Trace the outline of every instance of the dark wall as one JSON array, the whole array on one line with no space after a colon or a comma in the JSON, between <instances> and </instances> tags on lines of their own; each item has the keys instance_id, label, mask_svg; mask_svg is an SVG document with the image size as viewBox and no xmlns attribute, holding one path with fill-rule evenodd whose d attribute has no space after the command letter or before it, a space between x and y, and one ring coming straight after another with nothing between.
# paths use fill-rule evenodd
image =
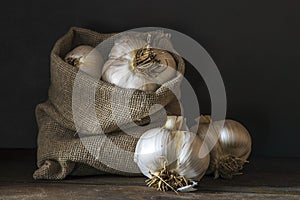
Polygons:
<instances>
[{"instance_id":1,"label":"dark wall","mask_svg":"<svg viewBox=\"0 0 300 200\"><path fill-rule=\"evenodd\" d=\"M34 109L37 104L46 100L49 83L49 54L54 42L72 26L79 26L102 32L112 32L128 30L132 28L148 26L164 27L176 30L188 35L195 39L207 50L218 66L224 80L228 101L228 117L240 120L251 132L253 139L253 155L284 156L300 156L300 150L298 143L300 139L300 132L298 128L298 122L300 111L300 82L298 77L300 72L300 1L294 0L236 1L207 1L197 4L186 1L179 3L172 1L124 1L95 1L91 2L74 0L68 2L55 0L49 1L36 1L10 1L1 9L0 54L1 67L0 72L1 97L0 101L1 119L1 133L0 148L31 148L36 147L37 128L34 113ZM200 80L190 79L202 98L201 103L201 111L209 113L209 101L204 83ZM188 75L193 71L190 67Z\"/></svg>"}]
</instances>

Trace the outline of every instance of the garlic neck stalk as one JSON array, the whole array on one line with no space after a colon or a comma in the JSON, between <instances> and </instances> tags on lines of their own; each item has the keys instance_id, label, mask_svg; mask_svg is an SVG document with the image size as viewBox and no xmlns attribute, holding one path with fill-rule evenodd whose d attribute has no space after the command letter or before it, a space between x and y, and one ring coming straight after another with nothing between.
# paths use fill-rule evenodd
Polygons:
<instances>
[{"instance_id":1,"label":"garlic neck stalk","mask_svg":"<svg viewBox=\"0 0 300 200\"><path fill-rule=\"evenodd\" d=\"M168 116L165 124L163 128L169 130L173 131L182 130L187 131L188 129L186 124L186 120L181 116Z\"/></svg>"}]
</instances>

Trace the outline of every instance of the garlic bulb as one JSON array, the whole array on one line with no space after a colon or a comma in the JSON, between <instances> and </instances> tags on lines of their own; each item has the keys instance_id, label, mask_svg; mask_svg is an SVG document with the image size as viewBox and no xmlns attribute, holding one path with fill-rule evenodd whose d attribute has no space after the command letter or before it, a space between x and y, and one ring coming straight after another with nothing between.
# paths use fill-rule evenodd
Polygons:
<instances>
[{"instance_id":1,"label":"garlic bulb","mask_svg":"<svg viewBox=\"0 0 300 200\"><path fill-rule=\"evenodd\" d=\"M150 47L151 39L151 34L148 34L147 41L142 39L139 34L135 37L132 35L125 35L116 40L112 49L109 55L109 58L104 65L102 72L102 79L123 88L129 88L147 91L154 91L162 84L174 77L175 78L177 65L175 60L171 54L167 51ZM156 33L160 36L159 40L163 40L163 43L168 43L164 40L169 40L169 34L160 33Z\"/></svg>"},{"instance_id":2,"label":"garlic bulb","mask_svg":"<svg viewBox=\"0 0 300 200\"><path fill-rule=\"evenodd\" d=\"M68 63L76 67L77 67L82 71L90 75L91 76L96 78L100 77L101 72L101 68L103 64L103 59L99 51L96 49L90 46L86 45L81 45L77 47L76 47L65 56L64 60Z\"/></svg>"},{"instance_id":3,"label":"garlic bulb","mask_svg":"<svg viewBox=\"0 0 300 200\"><path fill-rule=\"evenodd\" d=\"M197 181L201 179L209 165L209 152L204 150L200 151L201 146L204 145L201 139L193 133L185 130L186 126L183 117L169 116L164 127L149 130L144 133L139 140L136 147L134 159L143 174L148 177L147 185L164 191L170 189L174 190L191 184L193 179Z\"/></svg>"},{"instance_id":4,"label":"garlic bulb","mask_svg":"<svg viewBox=\"0 0 300 200\"><path fill-rule=\"evenodd\" d=\"M234 175L240 174L239 172L243 169L243 165L248 162L247 159L249 157L251 150L251 137L249 133L245 127L236 121L226 119L223 128L219 129L212 124L213 128L212 130L216 132L219 137L217 143L212 150L210 154L210 164L207 174L214 173L216 179L220 176L223 178L230 178ZM202 139L207 133L210 121L210 116L200 116L200 123L198 129L198 133Z\"/></svg>"}]
</instances>

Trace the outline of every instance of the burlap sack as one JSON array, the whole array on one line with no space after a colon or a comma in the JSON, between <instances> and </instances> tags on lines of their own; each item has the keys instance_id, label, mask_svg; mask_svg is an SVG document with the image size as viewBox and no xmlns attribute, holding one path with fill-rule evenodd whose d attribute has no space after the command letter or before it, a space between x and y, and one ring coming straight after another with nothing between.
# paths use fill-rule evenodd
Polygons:
<instances>
[{"instance_id":1,"label":"burlap sack","mask_svg":"<svg viewBox=\"0 0 300 200\"><path fill-rule=\"evenodd\" d=\"M49 99L36 107L36 116L39 129L38 141L37 164L38 168L33 175L34 179L62 179L71 174L82 175L108 173L124 175L137 175L138 168L133 159L133 153L139 136L145 131L151 128L162 126L165 121L165 117L159 109L151 115L151 121L150 125L149 109L155 104L157 104L174 109L175 96L169 89L179 90L181 77L179 76L169 81L163 85L155 92L151 92L135 91L132 95L132 90L120 88L106 82L101 81L97 81L87 75L83 74L79 80L79 85L89 86L90 85L96 85L95 100L95 110L101 129L105 132L97 134L97 127L89 127L96 133L79 136L74 122L72 108L72 95L74 83L78 69L70 65L63 61L64 55L75 47L81 44L96 46L104 40L112 36L114 34L103 34L80 28L73 27L62 38L57 41L51 53L51 84L49 90ZM132 120L141 126L137 127L129 128L130 134L126 134L118 127L112 114L112 109L122 115L126 106L128 107L132 119L125 119L118 123L119 125L128 123ZM121 100L117 105L111 102L112 90L117 91L118 99L130 99L130 105L123 105ZM180 57L175 56L178 66L178 71L184 74L184 62ZM87 116L81 116L85 124L93 124L95 120ZM88 103L84 103L75 109L85 109ZM129 154L120 153L120 149L125 152L132 152ZM175 106L175 112L179 113L178 106Z\"/></svg>"}]
</instances>

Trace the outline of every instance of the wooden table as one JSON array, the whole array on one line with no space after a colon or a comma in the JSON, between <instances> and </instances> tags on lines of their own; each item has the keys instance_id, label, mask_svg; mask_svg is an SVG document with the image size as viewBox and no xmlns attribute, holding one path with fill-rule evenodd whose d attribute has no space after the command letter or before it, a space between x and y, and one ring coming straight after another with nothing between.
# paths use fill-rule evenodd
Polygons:
<instances>
[{"instance_id":1,"label":"wooden table","mask_svg":"<svg viewBox=\"0 0 300 200\"><path fill-rule=\"evenodd\" d=\"M243 175L234 177L232 180L225 180L221 179L215 180L211 177L207 176L199 183L198 191L190 193L182 193L178 196L173 192L159 192L151 188L147 188L144 183L145 177L126 177L110 175L100 176L76 177L69 177L65 180L59 181L37 181L32 179L32 174L35 169L35 150L0 150L0 200L23 199L78 199L82 200L89 199L162 199L166 200L171 199L212 199L217 200L222 199L253 199L257 200L262 199L270 199L274 200L283 199L300 199L300 159L272 158L250 158L251 163L246 166Z\"/></svg>"}]
</instances>

